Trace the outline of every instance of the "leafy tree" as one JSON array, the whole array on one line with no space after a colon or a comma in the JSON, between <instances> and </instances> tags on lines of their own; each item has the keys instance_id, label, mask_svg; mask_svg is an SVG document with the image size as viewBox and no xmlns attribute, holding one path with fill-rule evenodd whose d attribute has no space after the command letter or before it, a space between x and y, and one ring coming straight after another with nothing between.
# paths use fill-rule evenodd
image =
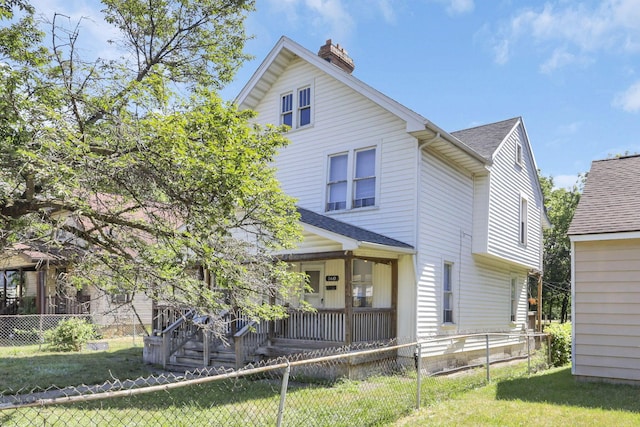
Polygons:
<instances>
[{"instance_id":1,"label":"leafy tree","mask_svg":"<svg viewBox=\"0 0 640 427\"><path fill-rule=\"evenodd\" d=\"M571 246L567 232L570 225L576 208L580 199L583 178L570 189L560 188L554 188L553 177L545 177L540 174L540 182L551 227L543 231L544 247L543 267L544 271L543 301L548 309L549 316L553 318L555 302L560 302L559 316L562 322L567 320L569 306L571 275Z\"/></svg>"},{"instance_id":2,"label":"leafy tree","mask_svg":"<svg viewBox=\"0 0 640 427\"><path fill-rule=\"evenodd\" d=\"M77 286L92 284L110 292L146 293L159 301L192 307L209 314L234 305L252 317L282 316L283 307L261 304L263 296L277 296L296 291L300 280L270 255L275 250L292 247L298 237L294 202L282 192L270 165L278 149L287 144L280 128L251 126L252 112L239 111L219 98L216 91L229 82L246 56L241 52L246 38L242 22L253 7L253 0L103 0L105 20L119 31L120 59L83 59L80 54L80 23L72 24L62 14L53 16L50 23L50 48L44 48L44 34L33 19L35 10L22 0L5 0L0 9L0 101L0 251L22 242L71 259L75 267L69 271L69 280ZM214 273L216 287L204 287L192 270L199 265Z\"/></svg>"}]
</instances>

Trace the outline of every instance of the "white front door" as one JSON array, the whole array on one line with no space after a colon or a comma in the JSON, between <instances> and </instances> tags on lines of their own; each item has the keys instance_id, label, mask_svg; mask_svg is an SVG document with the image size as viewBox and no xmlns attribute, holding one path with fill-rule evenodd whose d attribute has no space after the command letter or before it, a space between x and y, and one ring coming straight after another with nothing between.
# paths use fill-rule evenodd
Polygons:
<instances>
[{"instance_id":1,"label":"white front door","mask_svg":"<svg viewBox=\"0 0 640 427\"><path fill-rule=\"evenodd\" d=\"M302 264L302 270L305 274L307 278L307 285L310 289L305 292L304 299L315 308L324 308L324 289L325 283L324 270L324 266L320 264Z\"/></svg>"}]
</instances>

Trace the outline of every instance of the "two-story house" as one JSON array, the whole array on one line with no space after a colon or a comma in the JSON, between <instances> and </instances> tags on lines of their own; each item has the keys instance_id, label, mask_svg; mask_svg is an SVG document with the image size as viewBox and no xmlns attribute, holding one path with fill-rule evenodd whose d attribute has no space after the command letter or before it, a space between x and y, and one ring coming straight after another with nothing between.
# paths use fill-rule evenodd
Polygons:
<instances>
[{"instance_id":1,"label":"two-story house","mask_svg":"<svg viewBox=\"0 0 640 427\"><path fill-rule=\"evenodd\" d=\"M304 296L319 312L290 317L287 330L280 331L283 337L302 338L311 331L321 339L350 342L393 337L409 340L444 334L523 330L527 321L527 276L542 269L542 228L546 221L535 161L521 117L450 133L352 76L354 65L345 50L328 41L316 55L286 37L281 38L237 97L239 108L256 110L258 123L288 124L291 144L279 153L275 166L284 191L298 199L305 239L295 252L282 255L308 276L313 290ZM299 328L312 315L318 328Z\"/></svg>"},{"instance_id":2,"label":"two-story house","mask_svg":"<svg viewBox=\"0 0 640 427\"><path fill-rule=\"evenodd\" d=\"M235 99L239 108L257 111L256 123L289 126L290 145L280 151L275 162L278 178L285 192L297 198L304 240L294 251L278 254L296 270L307 274L310 290L303 297L318 311L308 312L297 310L298 301L290 301L290 316L269 326L262 337L251 342L264 353L298 340L300 349L313 344L338 345L395 338L405 342L441 335L496 331L507 332L522 331L527 325L527 277L542 270L542 228L546 220L536 166L523 121L520 117L450 133L351 75L355 65L344 49L327 41L317 55L284 36L277 43Z\"/></svg>"}]
</instances>

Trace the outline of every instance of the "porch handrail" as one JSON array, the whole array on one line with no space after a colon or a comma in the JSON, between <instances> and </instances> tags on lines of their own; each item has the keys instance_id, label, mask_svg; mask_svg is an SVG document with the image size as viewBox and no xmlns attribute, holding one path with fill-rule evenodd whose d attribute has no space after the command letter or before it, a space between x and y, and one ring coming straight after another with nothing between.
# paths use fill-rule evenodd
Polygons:
<instances>
[{"instance_id":1,"label":"porch handrail","mask_svg":"<svg viewBox=\"0 0 640 427\"><path fill-rule=\"evenodd\" d=\"M249 361L249 356L255 352L267 339L268 335L266 326L264 321L258 320L250 320L233 336L234 340L235 356L236 370L244 366L245 362Z\"/></svg>"},{"instance_id":2,"label":"porch handrail","mask_svg":"<svg viewBox=\"0 0 640 427\"><path fill-rule=\"evenodd\" d=\"M163 368L165 368L171 356L185 344L197 331L198 326L194 325L193 322L189 322L196 314L195 310L191 309L167 327L161 332L163 353Z\"/></svg>"}]
</instances>

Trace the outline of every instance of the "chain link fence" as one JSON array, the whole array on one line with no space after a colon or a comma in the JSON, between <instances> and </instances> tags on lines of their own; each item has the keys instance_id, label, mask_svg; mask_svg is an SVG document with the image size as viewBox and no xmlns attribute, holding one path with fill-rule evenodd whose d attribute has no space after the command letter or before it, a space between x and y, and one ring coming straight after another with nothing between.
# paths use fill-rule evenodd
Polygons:
<instances>
[{"instance_id":1,"label":"chain link fence","mask_svg":"<svg viewBox=\"0 0 640 427\"><path fill-rule=\"evenodd\" d=\"M75 315L65 314L52 314L50 315L4 315L0 316L0 347L9 347L40 344L44 343L44 335L46 331L56 328L61 321L72 318L80 318L94 324L96 332L98 338L129 337L137 339L142 343L142 338L146 333L145 328L137 322L134 316L129 319L120 318L116 321L105 324L96 324L91 314L79 314Z\"/></svg>"},{"instance_id":2,"label":"chain link fence","mask_svg":"<svg viewBox=\"0 0 640 427\"><path fill-rule=\"evenodd\" d=\"M466 336L465 341L477 338L488 345L482 369L472 369L476 363L467 364L465 375L449 375L454 371L462 370L460 353L444 359L434 356L438 348L450 346L462 338L448 338L402 344L391 342L321 350L267 361L238 370L206 369L188 372L183 375L164 374L127 381L114 380L99 385L61 388L53 387L35 392L22 391L0 396L0 425L5 426L210 426L343 426L382 425L400 419L421 406L445 399L454 393L484 384L491 379L491 373L502 372L494 368L496 363L514 360L515 356L503 350L508 337L514 342L527 343L518 357L521 362L510 367L507 376L525 376L531 372L535 345L533 335L513 337L486 334L481 336Z\"/></svg>"}]
</instances>

